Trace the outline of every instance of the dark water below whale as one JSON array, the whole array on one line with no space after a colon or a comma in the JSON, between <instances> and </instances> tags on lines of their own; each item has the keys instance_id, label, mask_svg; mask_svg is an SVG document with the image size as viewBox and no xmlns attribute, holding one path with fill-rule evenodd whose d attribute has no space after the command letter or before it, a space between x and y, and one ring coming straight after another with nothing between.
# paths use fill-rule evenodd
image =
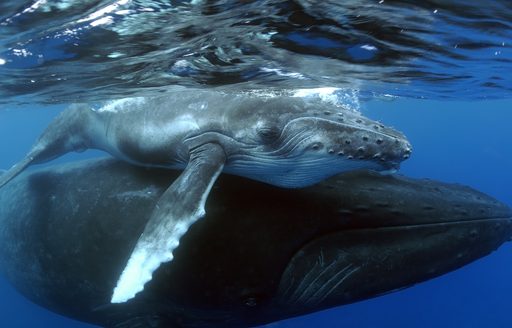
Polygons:
<instances>
[{"instance_id":1,"label":"dark water below whale","mask_svg":"<svg viewBox=\"0 0 512 328\"><path fill-rule=\"evenodd\" d=\"M413 157L403 164L401 174L466 184L487 193L512 206L512 73L512 1L506 1L246 1L178 1L32 0L34 1L0 1L0 168L7 168L20 159L53 116L72 101L90 102L133 95L146 95L183 87L234 89L262 88L267 89L335 86L344 89L337 94L339 101L359 109L366 115L402 130L414 146ZM406 290L359 303L269 325L273 327L496 327L512 327L510 308L512 289L512 246L509 242L491 255L457 271ZM30 303L0 278L0 327L92 327L56 315ZM68 155L59 162L96 155L98 151L77 155Z\"/></svg>"}]
</instances>

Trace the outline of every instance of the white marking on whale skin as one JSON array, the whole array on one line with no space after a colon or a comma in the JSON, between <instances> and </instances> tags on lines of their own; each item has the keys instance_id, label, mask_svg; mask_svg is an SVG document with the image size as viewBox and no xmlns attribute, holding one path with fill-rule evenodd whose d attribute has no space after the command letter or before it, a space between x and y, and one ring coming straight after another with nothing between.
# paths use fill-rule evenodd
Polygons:
<instances>
[{"instance_id":1,"label":"white marking on whale skin","mask_svg":"<svg viewBox=\"0 0 512 328\"><path fill-rule=\"evenodd\" d=\"M129 110L131 107L134 110L140 110L140 106L142 106L146 101L146 97L135 97L131 98L126 98L110 101L103 106L97 109L93 109L94 111L101 112L108 112L115 113Z\"/></svg>"},{"instance_id":2,"label":"white marking on whale skin","mask_svg":"<svg viewBox=\"0 0 512 328\"><path fill-rule=\"evenodd\" d=\"M195 102L188 105L188 109L190 109L196 111L204 111L208 109L209 107L209 105L207 101L202 101L200 102Z\"/></svg>"},{"instance_id":3,"label":"white marking on whale skin","mask_svg":"<svg viewBox=\"0 0 512 328\"><path fill-rule=\"evenodd\" d=\"M157 192L158 192L158 188L154 186L150 186L141 190L137 190L127 191L120 193L115 194L111 196L121 201L130 201L136 199L150 199L154 197L153 195Z\"/></svg>"},{"instance_id":4,"label":"white marking on whale skin","mask_svg":"<svg viewBox=\"0 0 512 328\"><path fill-rule=\"evenodd\" d=\"M397 173L397 169L390 169L388 170L378 171L379 174L383 176L388 176L393 175Z\"/></svg>"},{"instance_id":5,"label":"white marking on whale skin","mask_svg":"<svg viewBox=\"0 0 512 328\"><path fill-rule=\"evenodd\" d=\"M172 136L185 135L188 133L192 133L201 129L194 115L189 114L183 114L168 122L151 122L147 120L144 114L144 119L140 122L141 128L141 137L134 141L139 143L139 148L144 149L158 151L158 149L166 148L166 143L170 138ZM124 155L116 151L116 149L120 149L119 144L122 140L116 140L114 137L110 143L118 145L111 151L117 154L118 158ZM164 139L161 135L167 136Z\"/></svg>"},{"instance_id":6,"label":"white marking on whale skin","mask_svg":"<svg viewBox=\"0 0 512 328\"><path fill-rule=\"evenodd\" d=\"M185 114L179 116L168 124L166 128L174 134L184 134L192 131L196 131L200 129L200 127L193 115L189 114ZM161 134L161 130L160 132L157 128L154 134L157 135Z\"/></svg>"}]
</instances>

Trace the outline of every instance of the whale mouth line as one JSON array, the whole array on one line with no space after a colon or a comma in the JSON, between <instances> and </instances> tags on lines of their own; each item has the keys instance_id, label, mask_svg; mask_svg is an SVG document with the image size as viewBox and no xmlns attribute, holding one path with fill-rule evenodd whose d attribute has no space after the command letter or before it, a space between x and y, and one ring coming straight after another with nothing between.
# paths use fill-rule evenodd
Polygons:
<instances>
[{"instance_id":1,"label":"whale mouth line","mask_svg":"<svg viewBox=\"0 0 512 328\"><path fill-rule=\"evenodd\" d=\"M497 216L494 217L490 217L482 218L480 217L476 218L459 219L451 221L440 221L438 222L428 221L411 224L394 224L378 225L378 223L372 223L366 226L356 227L352 227L348 229L342 229L334 231L321 235L315 236L312 240L335 234L342 232L358 232L367 230L376 231L382 231L400 229L420 228L424 227L449 226L453 226L466 223L485 222L493 222L497 223L509 221L512 225L512 216L509 217Z\"/></svg>"}]
</instances>

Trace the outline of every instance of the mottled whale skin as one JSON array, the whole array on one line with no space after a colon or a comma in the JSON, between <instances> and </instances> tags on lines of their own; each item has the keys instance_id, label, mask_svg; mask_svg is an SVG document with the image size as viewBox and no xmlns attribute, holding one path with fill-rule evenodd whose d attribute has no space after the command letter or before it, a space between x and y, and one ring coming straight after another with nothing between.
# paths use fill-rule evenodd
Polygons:
<instances>
[{"instance_id":1,"label":"mottled whale skin","mask_svg":"<svg viewBox=\"0 0 512 328\"><path fill-rule=\"evenodd\" d=\"M132 253L113 293L112 302L124 302L142 290L160 264L173 259L173 250L178 246L180 239L194 222L205 215L204 206L211 188L222 171L286 188L307 187L335 174L356 169L393 170L411 154L411 147L404 135L356 113L321 101L289 96L264 97L247 94L234 94L206 91L188 91L155 98L134 98L111 102L97 110L84 106L76 106L65 111L49 125L27 156L0 178L0 188L28 165L47 161L71 151L95 148L103 150L122 160L139 165L183 169L182 173L162 195Z\"/></svg>"},{"instance_id":2,"label":"mottled whale skin","mask_svg":"<svg viewBox=\"0 0 512 328\"><path fill-rule=\"evenodd\" d=\"M174 260L161 266L139 296L121 304L110 304L111 291L158 200L179 172L171 170L146 169L108 159L67 164L24 173L0 190L0 270L17 289L34 302L63 315L105 327L128 328L153 327L249 327L263 324L369 298L432 278L460 267L493 251L512 235L511 210L491 197L464 186L395 176L384 176L366 171L353 172L331 178L312 187L288 190L229 175L223 175L212 190L205 218L193 225L176 250Z\"/></svg>"}]
</instances>

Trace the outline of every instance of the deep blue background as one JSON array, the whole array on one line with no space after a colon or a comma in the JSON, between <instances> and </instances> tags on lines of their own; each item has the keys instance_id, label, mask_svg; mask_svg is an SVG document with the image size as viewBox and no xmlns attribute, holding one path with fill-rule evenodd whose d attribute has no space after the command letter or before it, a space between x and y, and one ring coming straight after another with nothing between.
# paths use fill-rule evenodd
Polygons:
<instances>
[{"instance_id":1,"label":"deep blue background","mask_svg":"<svg viewBox=\"0 0 512 328\"><path fill-rule=\"evenodd\" d=\"M363 111L365 115L378 119L403 131L410 139L414 147L413 157L404 164L400 173L415 177L426 177L451 182L467 184L512 205L512 153L512 101L462 102L442 102L422 100L398 100L389 102L374 101L364 105ZM414 327L480 327L507 328L512 327L512 317L510 313L510 296L512 292L512 244L508 243L489 256L459 270L408 289L374 299L268 325L274 327L355 327L359 328ZM24 155L41 131L61 107L49 108L17 108L11 111L0 110L0 168L8 168ZM14 291L4 280L0 279L0 327L86 327L90 326L63 318L32 304ZM89 152L79 156L66 156L62 161L98 154Z\"/></svg>"}]
</instances>

